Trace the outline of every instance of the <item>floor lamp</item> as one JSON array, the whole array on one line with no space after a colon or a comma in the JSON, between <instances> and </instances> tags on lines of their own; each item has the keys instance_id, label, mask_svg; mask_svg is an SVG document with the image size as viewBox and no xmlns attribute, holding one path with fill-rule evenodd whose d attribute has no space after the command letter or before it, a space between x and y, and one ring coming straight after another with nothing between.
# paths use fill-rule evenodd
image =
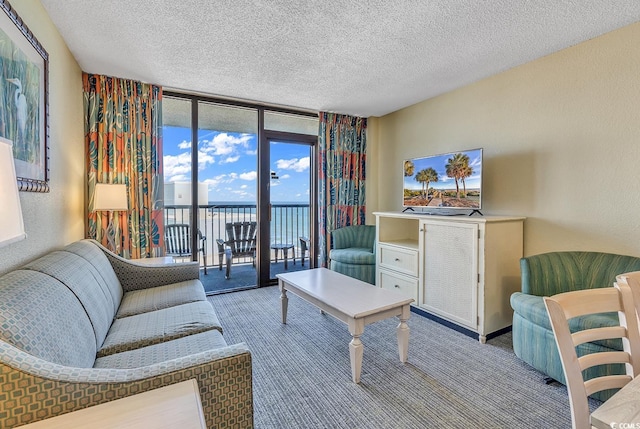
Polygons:
<instances>
[{"instance_id":1,"label":"floor lamp","mask_svg":"<svg viewBox=\"0 0 640 429\"><path fill-rule=\"evenodd\" d=\"M95 187L93 211L107 211L109 218L108 226L106 230L106 234L109 250L115 253L119 253L115 242L115 229L113 223L113 211L128 211L127 193L125 184L106 184L98 183Z\"/></svg>"},{"instance_id":2,"label":"floor lamp","mask_svg":"<svg viewBox=\"0 0 640 429\"><path fill-rule=\"evenodd\" d=\"M26 238L17 183L13 153L11 141L0 137L0 248L12 243Z\"/></svg>"}]
</instances>

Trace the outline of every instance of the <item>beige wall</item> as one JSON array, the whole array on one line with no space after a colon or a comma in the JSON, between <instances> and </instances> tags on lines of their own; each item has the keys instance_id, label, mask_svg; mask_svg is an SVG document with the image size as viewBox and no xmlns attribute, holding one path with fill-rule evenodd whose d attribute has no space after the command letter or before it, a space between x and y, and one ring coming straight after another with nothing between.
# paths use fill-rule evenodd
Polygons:
<instances>
[{"instance_id":1,"label":"beige wall","mask_svg":"<svg viewBox=\"0 0 640 429\"><path fill-rule=\"evenodd\" d=\"M57 248L84 237L84 182L85 178L82 105L82 89L81 70L38 0L12 0L11 4L44 48L49 53L49 94L50 128L49 133L50 183L51 193L41 193L21 192L20 197L27 236L25 240L0 248L0 273L10 270L52 249Z\"/></svg>"},{"instance_id":2,"label":"beige wall","mask_svg":"<svg viewBox=\"0 0 640 429\"><path fill-rule=\"evenodd\" d=\"M443 95L372 121L368 142L371 151L378 152L375 161L378 175L368 182L369 193L378 192L368 210L397 210L401 209L402 159L478 147L484 147L484 175L483 214L525 215L525 255L556 250L596 250L640 256L640 92L640 22Z\"/></svg>"}]
</instances>

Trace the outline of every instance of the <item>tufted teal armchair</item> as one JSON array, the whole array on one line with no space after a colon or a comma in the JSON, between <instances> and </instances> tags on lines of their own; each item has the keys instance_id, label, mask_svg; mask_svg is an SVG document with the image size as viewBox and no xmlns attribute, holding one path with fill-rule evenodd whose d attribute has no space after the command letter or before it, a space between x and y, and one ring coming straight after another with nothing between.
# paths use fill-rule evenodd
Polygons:
<instances>
[{"instance_id":1,"label":"tufted teal armchair","mask_svg":"<svg viewBox=\"0 0 640 429\"><path fill-rule=\"evenodd\" d=\"M565 384L564 373L547 312L542 297L576 290L606 287L612 287L617 274L640 270L640 258L631 256L594 252L567 251L547 253L521 258L521 272L522 290L513 294L510 300L514 312L512 331L514 353L521 359L550 378ZM587 328L612 326L618 323L616 314L608 313L577 317L569 321L572 332ZM609 340L583 344L577 347L578 356L596 351L621 350L621 344ZM585 379L618 372L619 368L598 366L585 370ZM606 391L592 396L605 401L613 392Z\"/></svg>"},{"instance_id":2,"label":"tufted teal armchair","mask_svg":"<svg viewBox=\"0 0 640 429\"><path fill-rule=\"evenodd\" d=\"M334 230L331 235L332 239L332 248L329 254L331 270L362 280L371 284L375 284L375 226L371 225L357 225L355 226L349 226Z\"/></svg>"}]
</instances>

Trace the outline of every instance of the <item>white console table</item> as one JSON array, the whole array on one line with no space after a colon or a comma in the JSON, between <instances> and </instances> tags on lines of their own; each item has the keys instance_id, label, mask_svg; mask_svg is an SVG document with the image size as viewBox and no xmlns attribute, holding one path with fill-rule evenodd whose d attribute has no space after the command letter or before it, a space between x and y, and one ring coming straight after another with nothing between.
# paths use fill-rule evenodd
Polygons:
<instances>
[{"instance_id":1,"label":"white console table","mask_svg":"<svg viewBox=\"0 0 640 429\"><path fill-rule=\"evenodd\" d=\"M519 261L523 254L523 217L479 216L442 216L394 212L376 212L376 286L399 291L414 299L417 307L477 334L480 341L484 343L489 335L512 325L512 310L510 304L510 295L520 289L520 274Z\"/></svg>"}]
</instances>

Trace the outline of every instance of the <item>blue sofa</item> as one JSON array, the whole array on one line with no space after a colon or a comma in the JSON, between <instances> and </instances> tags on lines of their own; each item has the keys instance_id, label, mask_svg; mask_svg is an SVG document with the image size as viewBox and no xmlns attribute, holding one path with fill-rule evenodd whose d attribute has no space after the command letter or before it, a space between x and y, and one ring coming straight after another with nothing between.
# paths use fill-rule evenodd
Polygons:
<instances>
[{"instance_id":1,"label":"blue sofa","mask_svg":"<svg viewBox=\"0 0 640 429\"><path fill-rule=\"evenodd\" d=\"M542 297L569 291L613 286L617 274L640 270L640 258L629 256L595 252L566 251L545 253L521 259L521 271L522 291L512 294L510 301L514 311L512 331L514 352L520 359L553 379L565 384L564 373L547 312ZM609 313L574 318L569 322L572 332L590 327L617 325L617 315ZM621 348L620 340L587 343L577 347L578 355ZM599 374L616 374L620 369L613 366L606 367L593 367L586 371L585 378L591 378ZM608 391L593 395L598 399L605 400L613 393Z\"/></svg>"},{"instance_id":2,"label":"blue sofa","mask_svg":"<svg viewBox=\"0 0 640 429\"><path fill-rule=\"evenodd\" d=\"M189 379L197 379L207 427L221 428L253 428L252 368L250 351L244 343L227 345L216 312L205 296L197 262L153 266L126 260L112 253L93 240L82 240L45 255L0 277L0 427L9 428L26 424Z\"/></svg>"},{"instance_id":3,"label":"blue sofa","mask_svg":"<svg viewBox=\"0 0 640 429\"><path fill-rule=\"evenodd\" d=\"M375 264L376 260L375 251L375 226L371 225L356 225L341 228L334 230L331 235L332 241L332 248L329 253L330 263L330 269L375 285Z\"/></svg>"}]
</instances>

